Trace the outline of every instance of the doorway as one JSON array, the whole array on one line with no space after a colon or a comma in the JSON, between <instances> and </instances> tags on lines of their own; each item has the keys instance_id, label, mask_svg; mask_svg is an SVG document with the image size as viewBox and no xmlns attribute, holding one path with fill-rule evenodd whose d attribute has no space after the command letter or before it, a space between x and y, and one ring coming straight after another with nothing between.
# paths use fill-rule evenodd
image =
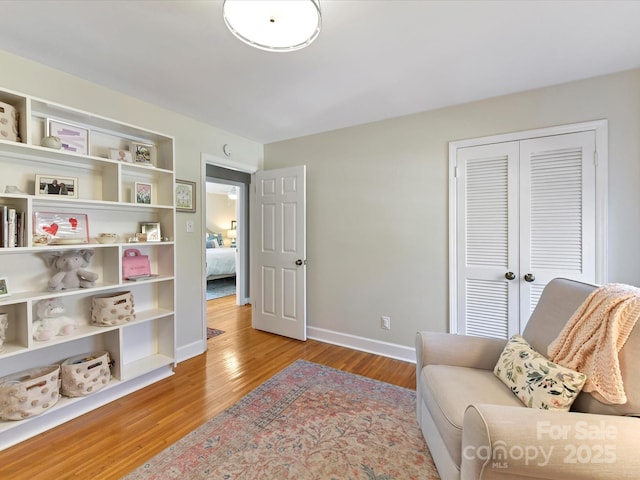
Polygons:
<instances>
[{"instance_id":1,"label":"doorway","mask_svg":"<svg viewBox=\"0 0 640 480\"><path fill-rule=\"evenodd\" d=\"M238 298L238 285L241 281L242 275L238 278L237 257L237 250L238 186L207 179L205 191L206 198L205 227L205 244L206 278L207 286L206 301L233 295Z\"/></svg>"},{"instance_id":2,"label":"doorway","mask_svg":"<svg viewBox=\"0 0 640 480\"><path fill-rule=\"evenodd\" d=\"M210 215L210 202L203 202L205 206L204 212L205 234L219 234L212 236L225 249L235 252L235 263L236 305L244 305L250 303L249 246L249 187L251 183L251 173L232 169L212 164L205 160L205 185L209 188L216 190L216 195L224 199L219 205L227 203L226 207L221 209L220 215ZM207 273L207 278L221 274L229 276L227 271L219 272L212 271ZM231 208L228 204L233 204L236 209ZM218 186L209 187L210 183ZM210 251L208 257L213 256ZM211 228L217 230L212 232ZM215 218L210 220L210 216ZM233 242L235 238L235 247Z\"/></svg>"}]
</instances>

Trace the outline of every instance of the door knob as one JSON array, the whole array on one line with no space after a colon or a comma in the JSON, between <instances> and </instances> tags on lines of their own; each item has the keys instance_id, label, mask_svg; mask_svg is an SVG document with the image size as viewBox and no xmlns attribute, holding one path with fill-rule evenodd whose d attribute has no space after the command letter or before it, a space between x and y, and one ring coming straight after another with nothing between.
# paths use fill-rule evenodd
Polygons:
<instances>
[{"instance_id":1,"label":"door knob","mask_svg":"<svg viewBox=\"0 0 640 480\"><path fill-rule=\"evenodd\" d=\"M515 274L512 272L509 272L505 273L505 278L508 280L512 280L516 278Z\"/></svg>"},{"instance_id":2,"label":"door knob","mask_svg":"<svg viewBox=\"0 0 640 480\"><path fill-rule=\"evenodd\" d=\"M303 265L303 260L301 259L297 259L295 263L298 267L299 266Z\"/></svg>"},{"instance_id":3,"label":"door knob","mask_svg":"<svg viewBox=\"0 0 640 480\"><path fill-rule=\"evenodd\" d=\"M524 275L524 280L527 282L533 282L535 280L535 276L533 274L529 273L528 273Z\"/></svg>"}]
</instances>

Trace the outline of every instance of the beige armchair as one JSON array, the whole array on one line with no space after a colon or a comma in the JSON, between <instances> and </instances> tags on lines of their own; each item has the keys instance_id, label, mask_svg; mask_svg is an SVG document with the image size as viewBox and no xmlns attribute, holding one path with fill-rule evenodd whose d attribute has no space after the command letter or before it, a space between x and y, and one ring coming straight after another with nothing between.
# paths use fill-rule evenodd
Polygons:
<instances>
[{"instance_id":1,"label":"beige armchair","mask_svg":"<svg viewBox=\"0 0 640 480\"><path fill-rule=\"evenodd\" d=\"M494 374L493 370L506 343L502 340L419 331L416 338L417 368L417 416L442 480L459 479L613 479L640 479L640 417L640 395L640 326L636 326L618 355L628 402L622 405L606 405L596 400L590 393L581 392L569 412L527 408ZM535 350L546 355L548 345L554 340L573 313L596 287L571 280L555 279L547 285L522 335Z\"/></svg>"}]
</instances>

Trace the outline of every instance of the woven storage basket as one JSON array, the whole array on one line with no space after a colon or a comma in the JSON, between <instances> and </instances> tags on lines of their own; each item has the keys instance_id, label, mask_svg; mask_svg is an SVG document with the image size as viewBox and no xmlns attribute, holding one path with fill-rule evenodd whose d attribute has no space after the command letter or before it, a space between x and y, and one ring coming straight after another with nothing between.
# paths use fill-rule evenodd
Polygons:
<instances>
[{"instance_id":1,"label":"woven storage basket","mask_svg":"<svg viewBox=\"0 0 640 480\"><path fill-rule=\"evenodd\" d=\"M57 364L31 369L0 378L0 418L7 420L20 420L40 414L55 405L59 399L60 379L60 368Z\"/></svg>"},{"instance_id":2,"label":"woven storage basket","mask_svg":"<svg viewBox=\"0 0 640 480\"><path fill-rule=\"evenodd\" d=\"M62 382L61 393L66 396L71 397L76 397L85 396L95 392L101 389L109 383L111 377L108 352L98 352L73 357L64 361L61 366L61 372Z\"/></svg>"},{"instance_id":3,"label":"woven storage basket","mask_svg":"<svg viewBox=\"0 0 640 480\"><path fill-rule=\"evenodd\" d=\"M118 325L129 322L135 319L135 315L133 295L129 290L124 292L117 292L108 296L96 297L92 298L92 323L97 326L111 326Z\"/></svg>"},{"instance_id":4,"label":"woven storage basket","mask_svg":"<svg viewBox=\"0 0 640 480\"><path fill-rule=\"evenodd\" d=\"M11 105L0 101L0 139L14 141L18 141L17 116L16 109Z\"/></svg>"}]
</instances>

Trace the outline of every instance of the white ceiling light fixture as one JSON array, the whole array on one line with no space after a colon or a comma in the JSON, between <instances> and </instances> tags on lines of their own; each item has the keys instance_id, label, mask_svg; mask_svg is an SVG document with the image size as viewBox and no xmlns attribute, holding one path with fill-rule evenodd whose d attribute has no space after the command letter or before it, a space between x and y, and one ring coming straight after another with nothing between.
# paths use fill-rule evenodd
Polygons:
<instances>
[{"instance_id":1,"label":"white ceiling light fixture","mask_svg":"<svg viewBox=\"0 0 640 480\"><path fill-rule=\"evenodd\" d=\"M259 49L275 52L287 52L301 49L311 44L319 34L321 26L321 16L319 0L225 0L223 4L223 14L226 25L233 34L245 43Z\"/></svg>"}]
</instances>

